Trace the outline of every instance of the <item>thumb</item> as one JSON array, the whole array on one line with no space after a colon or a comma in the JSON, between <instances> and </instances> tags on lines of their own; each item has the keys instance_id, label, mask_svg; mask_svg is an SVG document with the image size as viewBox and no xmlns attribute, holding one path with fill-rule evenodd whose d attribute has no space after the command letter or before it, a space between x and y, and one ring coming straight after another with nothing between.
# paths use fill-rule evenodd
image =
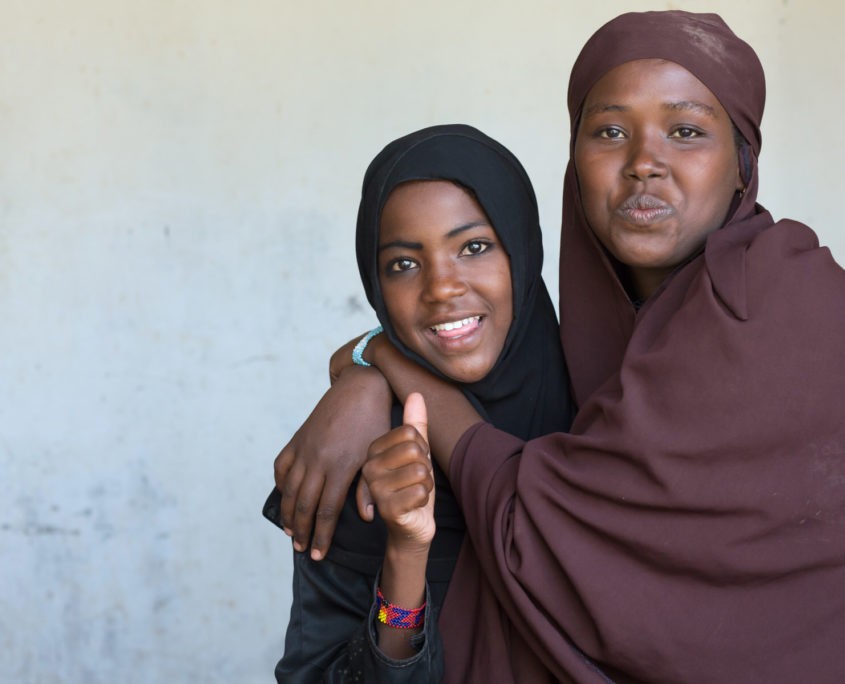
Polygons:
<instances>
[{"instance_id":1,"label":"thumb","mask_svg":"<svg viewBox=\"0 0 845 684\"><path fill-rule=\"evenodd\" d=\"M416 392L409 394L404 405L403 420L403 424L410 425L416 429L426 442L428 442L428 437L427 433L428 423L427 410L423 396Z\"/></svg>"}]
</instances>

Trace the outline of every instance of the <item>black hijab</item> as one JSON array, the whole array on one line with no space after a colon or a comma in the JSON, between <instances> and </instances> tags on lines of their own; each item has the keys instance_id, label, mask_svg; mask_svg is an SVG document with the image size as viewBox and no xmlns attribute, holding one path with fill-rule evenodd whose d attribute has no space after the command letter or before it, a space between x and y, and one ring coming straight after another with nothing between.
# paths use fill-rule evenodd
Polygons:
<instances>
[{"instance_id":1,"label":"black hijab","mask_svg":"<svg viewBox=\"0 0 845 684\"><path fill-rule=\"evenodd\" d=\"M404 354L440 377L446 377L400 341L388 317L378 278L378 243L381 212L392 190L402 183L423 180L447 180L460 185L476 198L490 221L510 259L514 318L498 361L488 375L477 383L459 385L479 413L497 427L524 439L568 428L573 413L568 390L568 376L559 343L554 309L541 275L543 252L536 199L528 176L517 158L500 144L474 128L464 125L441 125L422 129L389 143L371 163L365 175L357 223L356 248L359 269L367 297L391 342Z\"/></svg>"}]
</instances>

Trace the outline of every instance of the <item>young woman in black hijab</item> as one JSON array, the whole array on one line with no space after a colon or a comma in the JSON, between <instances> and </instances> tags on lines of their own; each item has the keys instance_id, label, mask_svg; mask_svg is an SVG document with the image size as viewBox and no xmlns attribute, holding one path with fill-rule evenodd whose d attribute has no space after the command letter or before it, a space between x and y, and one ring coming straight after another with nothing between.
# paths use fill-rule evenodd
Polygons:
<instances>
[{"instance_id":1,"label":"young woman in black hijab","mask_svg":"<svg viewBox=\"0 0 845 684\"><path fill-rule=\"evenodd\" d=\"M553 306L541 277L542 245L536 201L530 181L518 160L500 144L468 125L428 127L392 142L373 160L365 176L357 224L356 249L363 285L386 336L402 353L438 376L456 383L479 413L497 427L525 439L569 428L571 417L568 383ZM442 673L436 622L459 551L472 554L463 538L463 521L443 473L434 465L436 533L428 551L426 604L421 635L413 637L410 657L399 660L386 656L377 641L391 629L378 624L377 581L385 556L389 528L376 512L372 523L361 520L355 498L355 484L350 488L329 553L320 562L298 551L294 560L294 597L284 654L275 671L279 682L338 681L437 681ZM280 495L275 489L265 506L265 516L281 526ZM402 423L401 405L395 404L393 424Z\"/></svg>"}]
</instances>

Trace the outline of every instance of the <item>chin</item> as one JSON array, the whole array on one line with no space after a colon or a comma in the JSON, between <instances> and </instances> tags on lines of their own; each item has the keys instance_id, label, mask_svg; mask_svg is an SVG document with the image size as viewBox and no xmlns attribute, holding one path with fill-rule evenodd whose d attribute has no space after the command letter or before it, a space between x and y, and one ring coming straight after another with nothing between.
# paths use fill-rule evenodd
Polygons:
<instances>
[{"instance_id":1,"label":"chin","mask_svg":"<svg viewBox=\"0 0 845 684\"><path fill-rule=\"evenodd\" d=\"M614 255L620 262L629 267L648 269L660 269L665 268L673 262L672 256L663 251L655 252L632 252L629 250L623 250L618 256Z\"/></svg>"},{"instance_id":2,"label":"chin","mask_svg":"<svg viewBox=\"0 0 845 684\"><path fill-rule=\"evenodd\" d=\"M477 382L483 379L488 373L490 369L486 367L480 370L463 368L456 368L453 366L441 364L429 359L427 359L439 372L452 381L463 384L469 384Z\"/></svg>"},{"instance_id":3,"label":"chin","mask_svg":"<svg viewBox=\"0 0 845 684\"><path fill-rule=\"evenodd\" d=\"M489 366L479 370L468 370L451 373L446 373L446 375L454 380L463 384L471 384L482 380L486 377L490 370Z\"/></svg>"}]
</instances>

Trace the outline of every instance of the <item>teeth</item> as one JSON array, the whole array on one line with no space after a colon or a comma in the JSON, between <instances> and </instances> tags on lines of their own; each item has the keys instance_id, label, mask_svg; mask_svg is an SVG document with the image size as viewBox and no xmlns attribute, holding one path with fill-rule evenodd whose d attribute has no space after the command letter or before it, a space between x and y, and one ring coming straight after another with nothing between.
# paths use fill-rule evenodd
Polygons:
<instances>
[{"instance_id":1,"label":"teeth","mask_svg":"<svg viewBox=\"0 0 845 684\"><path fill-rule=\"evenodd\" d=\"M443 331L449 331L469 325L471 323L480 320L480 315L471 317L456 321L448 322L436 325L431 328L434 332Z\"/></svg>"}]
</instances>

